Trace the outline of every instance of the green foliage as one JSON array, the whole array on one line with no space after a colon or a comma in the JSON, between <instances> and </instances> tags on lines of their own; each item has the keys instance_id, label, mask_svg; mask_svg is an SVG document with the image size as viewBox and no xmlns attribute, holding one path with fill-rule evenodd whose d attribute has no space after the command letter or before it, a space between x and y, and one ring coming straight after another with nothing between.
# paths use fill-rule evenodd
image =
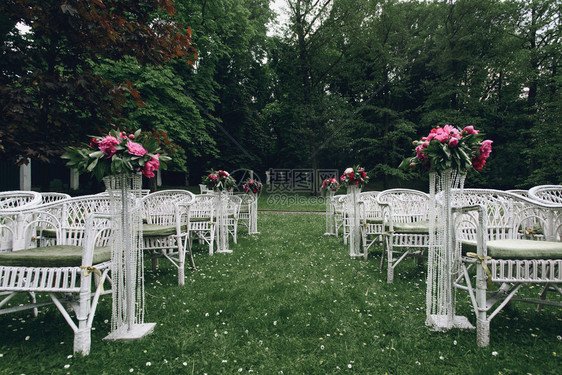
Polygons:
<instances>
[{"instance_id":1,"label":"green foliage","mask_svg":"<svg viewBox=\"0 0 562 375\"><path fill-rule=\"evenodd\" d=\"M153 129L165 132L168 136L170 142L180 147L171 150L170 155L172 159L170 170L186 171L195 158L204 156L210 157L216 154L215 140L213 139L214 125L210 122L205 120L195 99L189 94L189 86L179 65L173 64L168 64L160 66L142 66L133 58L127 58L117 62L108 60L97 66L98 73L113 81L120 81L129 80L138 90L144 104L140 107L129 101L122 106L122 119L114 118L115 123L119 121L127 128L149 130Z\"/></svg>"},{"instance_id":2,"label":"green foliage","mask_svg":"<svg viewBox=\"0 0 562 375\"><path fill-rule=\"evenodd\" d=\"M79 1L70 3L60 0L24 0L3 2L0 8L3 24L0 37L2 56L0 79L0 120L2 124L3 158L13 162L29 157L44 161L59 155L64 147L77 142L83 134L97 133L98 128L108 128L113 117L118 116L128 93L138 105L142 105L137 90L125 81L111 82L94 73L95 66L106 59L118 60L127 56L134 56L140 64L161 64L176 58L191 59L195 52L191 44L190 31L173 21L174 7L170 1L146 0L132 2L112 1L110 7L101 1ZM16 25L28 26L28 34L21 35ZM156 16L161 22L154 23Z\"/></svg>"}]
</instances>

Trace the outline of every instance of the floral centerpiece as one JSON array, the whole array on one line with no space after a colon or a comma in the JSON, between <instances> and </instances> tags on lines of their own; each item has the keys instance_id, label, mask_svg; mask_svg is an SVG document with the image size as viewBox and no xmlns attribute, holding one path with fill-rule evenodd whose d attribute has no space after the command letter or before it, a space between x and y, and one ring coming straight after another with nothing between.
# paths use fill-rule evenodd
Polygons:
<instances>
[{"instance_id":1,"label":"floral centerpiece","mask_svg":"<svg viewBox=\"0 0 562 375\"><path fill-rule=\"evenodd\" d=\"M66 165L75 169L80 173L89 172L100 181L104 176L140 172L146 177L151 178L155 176L154 172L165 165L167 161L171 160L161 149L156 138L144 133L140 129L130 134L117 130L111 130L107 136L93 136L89 144L85 144L81 147L66 147L66 153L61 157L68 160Z\"/></svg>"},{"instance_id":2,"label":"floral centerpiece","mask_svg":"<svg viewBox=\"0 0 562 375\"><path fill-rule=\"evenodd\" d=\"M236 186L236 182L234 178L227 172L222 170L218 170L216 171L212 171L207 175L203 177L202 182L205 185L210 189L224 191L224 190L229 191Z\"/></svg>"},{"instance_id":3,"label":"floral centerpiece","mask_svg":"<svg viewBox=\"0 0 562 375\"><path fill-rule=\"evenodd\" d=\"M357 166L351 167L346 169L341 177L340 176L341 185L346 187L351 186L356 186L361 187L369 181L369 177L364 170L364 168Z\"/></svg>"},{"instance_id":4,"label":"floral centerpiece","mask_svg":"<svg viewBox=\"0 0 562 375\"><path fill-rule=\"evenodd\" d=\"M334 192L338 190L340 186L340 184L336 178L330 178L324 180L321 186L321 189L324 191L332 191Z\"/></svg>"},{"instance_id":5,"label":"floral centerpiece","mask_svg":"<svg viewBox=\"0 0 562 375\"><path fill-rule=\"evenodd\" d=\"M445 170L452 169L464 173L471 169L480 170L484 167L487 159L490 155L493 141L489 140L483 140L483 135L472 126L465 127L462 131L450 125L446 125L432 129L428 136L413 142L415 149L415 155L402 161L399 167L415 169L422 166L425 170L440 173Z\"/></svg>"},{"instance_id":6,"label":"floral centerpiece","mask_svg":"<svg viewBox=\"0 0 562 375\"><path fill-rule=\"evenodd\" d=\"M247 179L242 186L243 190L247 193L258 194L262 187L262 183L253 179Z\"/></svg>"}]
</instances>

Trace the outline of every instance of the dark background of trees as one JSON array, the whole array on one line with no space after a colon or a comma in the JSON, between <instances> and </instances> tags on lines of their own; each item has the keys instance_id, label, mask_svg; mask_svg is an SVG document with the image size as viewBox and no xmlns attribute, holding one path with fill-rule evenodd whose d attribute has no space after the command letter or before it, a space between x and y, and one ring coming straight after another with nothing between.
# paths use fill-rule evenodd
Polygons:
<instances>
[{"instance_id":1,"label":"dark background of trees","mask_svg":"<svg viewBox=\"0 0 562 375\"><path fill-rule=\"evenodd\" d=\"M0 5L2 39L0 152L14 162L21 156L41 157L43 162L59 163L60 146L86 140L92 129L112 126L164 130L175 145L168 182L180 184L176 175L186 173L193 186L209 168L254 170L261 175L269 168L343 168L359 163L367 169L376 188L410 185L412 178L396 167L412 150L411 141L427 134L432 127L449 123L458 127L473 125L494 141L492 155L482 173L471 172L466 185L505 189L561 182L561 62L562 2L551 0L517 1L471 0L450 1L286 0L283 4L289 15L289 24L272 35L266 26L273 18L269 0L175 0L175 12L168 12L171 2L153 0L128 11L143 10L141 24L154 25L149 19L166 20L190 27L192 43L198 54L193 67L185 61L194 54L187 39L176 42L184 49L175 57L172 43L164 58L154 53L154 43L136 47L126 38L114 47L109 39L102 49L96 42L77 50L73 29L61 16L69 13L55 10L45 24L54 36L23 39L13 27L24 18ZM65 95L58 96L54 121L70 118L68 130L34 140L35 145L26 153L21 145L27 131L13 131L15 102L6 99L5 92L31 91L48 71L40 69L44 64L46 41L56 40L63 57L54 65L55 71L87 72L92 78L86 97L80 80L65 80ZM104 82L120 89L120 96L111 96L96 86ZM40 128L43 124L38 116L25 119L26 130ZM29 5L49 3L64 9L65 1L28 1ZM22 96L29 107L38 109L37 96ZM96 101L112 108L101 115L94 109ZM133 2L113 0L103 4L117 8ZM79 1L85 6L95 6L100 1ZM40 149L53 151L36 155L32 153Z\"/></svg>"}]
</instances>

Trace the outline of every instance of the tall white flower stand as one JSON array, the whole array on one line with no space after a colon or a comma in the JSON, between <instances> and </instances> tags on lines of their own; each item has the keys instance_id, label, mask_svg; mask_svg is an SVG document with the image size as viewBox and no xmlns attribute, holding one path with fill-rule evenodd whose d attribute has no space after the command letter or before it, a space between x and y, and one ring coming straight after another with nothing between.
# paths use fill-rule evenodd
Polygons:
<instances>
[{"instance_id":1,"label":"tall white flower stand","mask_svg":"<svg viewBox=\"0 0 562 375\"><path fill-rule=\"evenodd\" d=\"M109 175L103 179L109 196L110 208L115 220L115 230L112 240L112 264L111 268L112 288L112 310L111 333L104 338L107 340L131 340L141 338L153 331L156 323L144 323L144 292L142 221L142 208L141 199L142 176L138 174Z\"/></svg>"},{"instance_id":2,"label":"tall white flower stand","mask_svg":"<svg viewBox=\"0 0 562 375\"><path fill-rule=\"evenodd\" d=\"M360 216L359 197L361 188L357 185L349 185L347 188L347 205L346 212L348 216L349 224L349 246L350 256L353 258L358 258L362 257L366 259L368 255L366 251L361 252Z\"/></svg>"},{"instance_id":3,"label":"tall white flower stand","mask_svg":"<svg viewBox=\"0 0 562 375\"><path fill-rule=\"evenodd\" d=\"M453 227L451 210L453 189L463 189L466 174L449 169L438 174L434 172L430 173L430 214L427 288L426 293L426 324L431 330L441 331L453 328L462 328L469 329L474 328L466 317L455 315L455 292L453 283L460 270L461 250L453 244Z\"/></svg>"},{"instance_id":4,"label":"tall white flower stand","mask_svg":"<svg viewBox=\"0 0 562 375\"><path fill-rule=\"evenodd\" d=\"M215 191L217 206L217 223L216 228L217 248L216 253L230 253L234 252L229 248L228 218L228 193L225 191Z\"/></svg>"},{"instance_id":5,"label":"tall white flower stand","mask_svg":"<svg viewBox=\"0 0 562 375\"><path fill-rule=\"evenodd\" d=\"M249 198L249 223L248 234L258 234L260 233L257 228L258 217L257 216L258 209L257 208L258 199L257 195L253 194L251 194Z\"/></svg>"},{"instance_id":6,"label":"tall white flower stand","mask_svg":"<svg viewBox=\"0 0 562 375\"><path fill-rule=\"evenodd\" d=\"M324 235L330 236L331 235L335 235L335 225L334 218L335 212L334 201L335 191L329 190L328 189L326 199L326 231Z\"/></svg>"}]
</instances>

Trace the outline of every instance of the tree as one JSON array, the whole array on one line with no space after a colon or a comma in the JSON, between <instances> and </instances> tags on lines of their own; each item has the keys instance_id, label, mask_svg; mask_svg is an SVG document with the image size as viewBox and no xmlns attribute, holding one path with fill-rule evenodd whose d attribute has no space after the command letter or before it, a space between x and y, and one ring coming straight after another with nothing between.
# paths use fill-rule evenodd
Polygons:
<instances>
[{"instance_id":1,"label":"tree","mask_svg":"<svg viewBox=\"0 0 562 375\"><path fill-rule=\"evenodd\" d=\"M4 160L20 163L31 157L46 163L63 151L64 146L82 139L85 134L98 133L97 128L104 128L120 115L122 106L128 97L133 99L140 106L144 105L137 91L129 81L112 82L95 73L95 66L105 59L119 60L132 55L139 64L160 64L178 58L191 62L197 56L191 41L190 30L173 21L174 5L168 0L121 1L117 0L80 0L72 2L61 0L5 0L0 7L1 20L0 107L2 150ZM29 27L30 32L23 34L18 31L19 26Z\"/></svg>"}]
</instances>

